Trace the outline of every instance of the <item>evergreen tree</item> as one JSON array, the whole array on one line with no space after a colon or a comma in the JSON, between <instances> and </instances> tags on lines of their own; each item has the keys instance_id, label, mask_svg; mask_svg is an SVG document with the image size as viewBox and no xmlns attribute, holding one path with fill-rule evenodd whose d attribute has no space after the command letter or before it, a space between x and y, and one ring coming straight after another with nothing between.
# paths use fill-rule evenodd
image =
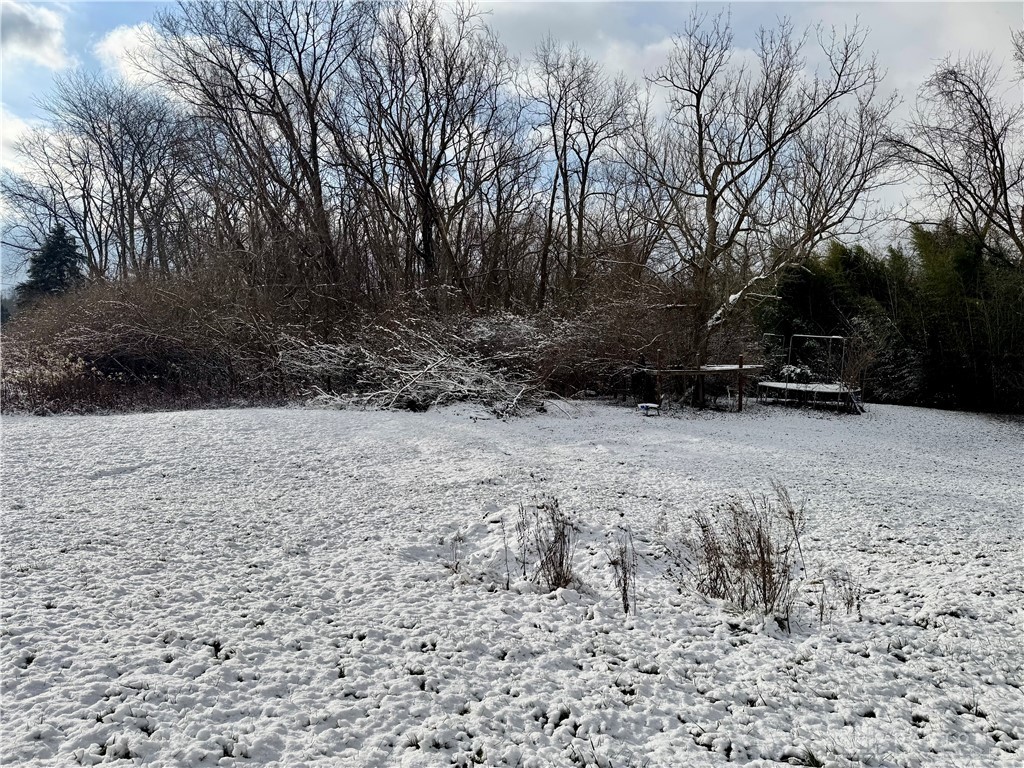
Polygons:
<instances>
[{"instance_id":1,"label":"evergreen tree","mask_svg":"<svg viewBox=\"0 0 1024 768\"><path fill-rule=\"evenodd\" d=\"M5 294L0 294L0 324L6 323L9 319L11 315L12 296Z\"/></svg>"},{"instance_id":2,"label":"evergreen tree","mask_svg":"<svg viewBox=\"0 0 1024 768\"><path fill-rule=\"evenodd\" d=\"M74 238L68 234L63 224L57 223L46 238L41 248L31 256L28 272L28 280L15 289L19 302L29 302L44 296L60 294L69 291L82 282L82 258Z\"/></svg>"}]
</instances>

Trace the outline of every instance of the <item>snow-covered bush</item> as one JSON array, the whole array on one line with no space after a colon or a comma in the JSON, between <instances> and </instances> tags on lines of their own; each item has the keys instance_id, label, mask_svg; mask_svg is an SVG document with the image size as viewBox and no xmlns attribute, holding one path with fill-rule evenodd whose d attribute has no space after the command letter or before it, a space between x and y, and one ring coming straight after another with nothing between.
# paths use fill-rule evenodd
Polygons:
<instances>
[{"instance_id":1,"label":"snow-covered bush","mask_svg":"<svg viewBox=\"0 0 1024 768\"><path fill-rule=\"evenodd\" d=\"M3 410L12 411L57 412L191 406L213 403L263 403L305 399L327 404L420 410L453 402L478 402L504 417L541 404L543 397L591 392L624 395L630 391L630 377L643 353L653 362L660 348L669 360L679 357L665 333L664 312L652 298L613 295L607 302L569 316L541 312L531 317L510 312L447 314L416 304L389 306L381 316L350 306L322 319L287 311L243 285L227 285L214 273L202 278L175 277L152 282L98 283L75 294L41 302L4 325Z\"/></svg>"},{"instance_id":2,"label":"snow-covered bush","mask_svg":"<svg viewBox=\"0 0 1024 768\"><path fill-rule=\"evenodd\" d=\"M287 334L279 337L279 367L311 401L324 405L368 407L420 411L436 405L464 402L481 403L501 417L518 413L524 406L539 405L541 391L535 378L530 375L529 333L524 331L522 336L498 334L499 322L452 319L447 321L410 319L368 325L343 342L322 342Z\"/></svg>"},{"instance_id":3,"label":"snow-covered bush","mask_svg":"<svg viewBox=\"0 0 1024 768\"><path fill-rule=\"evenodd\" d=\"M508 312L497 312L487 315L471 316L464 319L464 327L459 334L473 352L510 370L523 371L533 371L538 351L544 338L542 330L536 319Z\"/></svg>"},{"instance_id":4,"label":"snow-covered bush","mask_svg":"<svg viewBox=\"0 0 1024 768\"><path fill-rule=\"evenodd\" d=\"M74 403L79 387L77 382L86 377L85 361L71 356L60 355L53 350L46 349L34 350L26 344L4 343L4 367L0 395L4 412L23 412L41 414L70 410L74 410Z\"/></svg>"},{"instance_id":5,"label":"snow-covered bush","mask_svg":"<svg viewBox=\"0 0 1024 768\"><path fill-rule=\"evenodd\" d=\"M809 383L812 379L814 375L812 371L809 367L798 365L784 365L781 369L780 373L782 377L797 383Z\"/></svg>"}]
</instances>

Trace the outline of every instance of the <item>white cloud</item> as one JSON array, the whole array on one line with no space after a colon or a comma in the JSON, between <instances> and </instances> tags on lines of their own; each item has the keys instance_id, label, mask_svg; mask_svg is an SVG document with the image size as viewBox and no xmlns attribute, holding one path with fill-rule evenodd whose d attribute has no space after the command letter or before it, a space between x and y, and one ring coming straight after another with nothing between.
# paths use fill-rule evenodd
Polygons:
<instances>
[{"instance_id":1,"label":"white cloud","mask_svg":"<svg viewBox=\"0 0 1024 768\"><path fill-rule=\"evenodd\" d=\"M668 37L646 44L640 44L629 40L609 39L600 54L602 62L610 73L615 74L621 72L637 80L641 79L644 74L652 75L665 64L674 46L673 40Z\"/></svg>"},{"instance_id":2,"label":"white cloud","mask_svg":"<svg viewBox=\"0 0 1024 768\"><path fill-rule=\"evenodd\" d=\"M486 14L486 21L498 34L500 40L512 53L525 59L530 58L538 45L547 34L562 42L574 42L587 54L599 60L603 58L604 50L611 41L622 38L625 43L630 25L626 16L629 4L593 2L507 2L484 0L479 6Z\"/></svg>"},{"instance_id":3,"label":"white cloud","mask_svg":"<svg viewBox=\"0 0 1024 768\"><path fill-rule=\"evenodd\" d=\"M93 48L93 52L105 69L128 82L141 85L153 83L153 78L140 66L140 62L145 60L152 46L156 33L154 28L148 21L139 24L118 26L106 34Z\"/></svg>"},{"instance_id":4,"label":"white cloud","mask_svg":"<svg viewBox=\"0 0 1024 768\"><path fill-rule=\"evenodd\" d=\"M24 173L24 158L14 147L19 138L31 129L31 124L9 111L6 105L0 103L0 170L10 171L16 173ZM11 213L10 206L4 197L0 195L0 223L6 223L10 221ZM4 269L0 270L0 274L9 277L17 271L13 272L6 269L11 266L10 259L2 259Z\"/></svg>"},{"instance_id":5,"label":"white cloud","mask_svg":"<svg viewBox=\"0 0 1024 768\"><path fill-rule=\"evenodd\" d=\"M737 48L753 48L758 26L773 28L781 17L790 17L798 31L820 24L827 30L834 25L840 31L855 24L868 29L866 48L877 52L880 65L888 71L885 88L895 88L910 98L940 59L975 51L991 51L997 61L1011 62L1010 29L1022 27L1020 4L994 1L947 3L925 2L903 3L869 2L740 2L735 4L672 2L503 2L499 0L483 0L480 7L488 13L488 20L511 51L526 58L547 32L565 42L571 41L613 70L621 69L638 80L662 64L670 48L671 35L680 31L694 10L712 17L722 10L730 15ZM812 32L806 51L810 68L822 63Z\"/></svg>"},{"instance_id":6,"label":"white cloud","mask_svg":"<svg viewBox=\"0 0 1024 768\"><path fill-rule=\"evenodd\" d=\"M810 4L799 7L798 21L805 24L819 21L827 26L845 27L857 23L868 30L867 49L877 51L880 65L887 70L886 86L897 89L906 99L911 99L938 62L947 56L955 58L973 53L991 52L997 63L1007 62L1005 73L1009 75L1011 54L1010 29L1022 27L1020 5L1000 2L967 2L963 3L883 3L874 4L854 3Z\"/></svg>"},{"instance_id":7,"label":"white cloud","mask_svg":"<svg viewBox=\"0 0 1024 768\"><path fill-rule=\"evenodd\" d=\"M4 63L27 60L50 69L62 69L71 63L64 49L64 17L50 8L7 0L0 2L0 46Z\"/></svg>"},{"instance_id":8,"label":"white cloud","mask_svg":"<svg viewBox=\"0 0 1024 768\"><path fill-rule=\"evenodd\" d=\"M15 150L15 145L19 138L29 131L31 127L28 122L8 111L6 105L0 104L0 168L17 172L22 171L22 156Z\"/></svg>"}]
</instances>

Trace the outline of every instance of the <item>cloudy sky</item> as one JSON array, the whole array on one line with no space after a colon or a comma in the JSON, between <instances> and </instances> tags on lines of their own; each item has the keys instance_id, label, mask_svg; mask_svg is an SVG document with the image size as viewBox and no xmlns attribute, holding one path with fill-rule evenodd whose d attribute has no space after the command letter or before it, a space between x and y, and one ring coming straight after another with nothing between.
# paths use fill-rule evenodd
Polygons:
<instances>
[{"instance_id":1,"label":"cloudy sky","mask_svg":"<svg viewBox=\"0 0 1024 768\"><path fill-rule=\"evenodd\" d=\"M910 97L934 63L946 55L991 50L997 58L1010 61L1009 29L1024 26L1024 5L1018 0L1007 2L881 2L779 3L771 2L709 3L657 2L481 2L504 43L515 52L527 56L542 36L550 32L560 39L575 41L599 60L638 77L659 65L672 37L695 6L710 12L730 8L738 44L749 45L758 26L772 26L779 17L789 17L800 27L821 23L840 27L858 22L870 30L869 43L889 73L889 84ZM38 118L34 100L46 94L54 75L73 67L117 69L119 54L135 40L137 31L163 4L146 2L29 2L25 0L2 0L2 98L5 123Z\"/></svg>"}]
</instances>

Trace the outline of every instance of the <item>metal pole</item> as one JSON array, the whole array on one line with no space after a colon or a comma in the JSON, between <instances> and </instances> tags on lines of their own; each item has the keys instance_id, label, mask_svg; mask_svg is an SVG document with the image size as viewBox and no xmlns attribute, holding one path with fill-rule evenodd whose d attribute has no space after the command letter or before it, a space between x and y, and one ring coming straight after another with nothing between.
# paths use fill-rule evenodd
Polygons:
<instances>
[{"instance_id":1,"label":"metal pole","mask_svg":"<svg viewBox=\"0 0 1024 768\"><path fill-rule=\"evenodd\" d=\"M739 363L737 375L737 388L738 392L737 407L737 412L742 412L743 406L743 356L742 353L739 357Z\"/></svg>"},{"instance_id":2,"label":"metal pole","mask_svg":"<svg viewBox=\"0 0 1024 768\"><path fill-rule=\"evenodd\" d=\"M657 389L656 393L659 406L662 402L662 349L658 347L657 356L657 366L656 385Z\"/></svg>"}]
</instances>

